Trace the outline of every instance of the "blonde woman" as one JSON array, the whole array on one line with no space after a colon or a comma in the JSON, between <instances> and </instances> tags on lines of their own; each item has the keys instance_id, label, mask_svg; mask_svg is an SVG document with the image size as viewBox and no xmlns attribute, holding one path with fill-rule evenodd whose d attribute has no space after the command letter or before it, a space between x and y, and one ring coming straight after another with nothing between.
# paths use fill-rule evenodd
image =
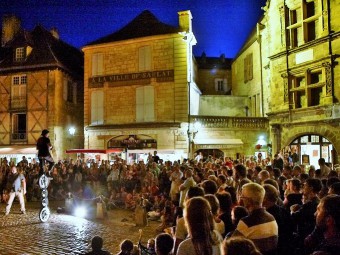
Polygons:
<instances>
[{"instance_id":1,"label":"blonde woman","mask_svg":"<svg viewBox=\"0 0 340 255\"><path fill-rule=\"evenodd\" d=\"M184 212L184 217L186 225L189 235L187 239L180 243L178 248L177 255L221 255L222 242L223 240L221 235L214 229L214 225L213 216L211 212L211 208L208 201L201 197L195 197L186 201Z\"/></svg>"}]
</instances>

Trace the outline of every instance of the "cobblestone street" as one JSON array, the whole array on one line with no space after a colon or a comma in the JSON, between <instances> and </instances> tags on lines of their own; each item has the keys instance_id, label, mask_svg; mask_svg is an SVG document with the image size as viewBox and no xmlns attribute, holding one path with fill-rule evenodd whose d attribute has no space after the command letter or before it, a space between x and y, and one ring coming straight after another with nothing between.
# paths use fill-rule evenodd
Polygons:
<instances>
[{"instance_id":1,"label":"cobblestone street","mask_svg":"<svg viewBox=\"0 0 340 255\"><path fill-rule=\"evenodd\" d=\"M39 216L40 202L30 202L26 204L27 213L25 215L20 213L20 207L18 203L14 203L11 212L8 216L4 216L5 204L0 204L1 217L0 234L0 255L37 254L51 255L54 254L82 254L91 250L90 244L93 236L98 235L102 236L104 240L104 248L115 255L119 250L119 245L122 240L127 238L132 240L136 244L138 243L140 227L135 226L134 217L134 212L118 209L109 210L107 219L84 219L64 214L58 214L57 211L58 206L64 206L63 202L50 202L51 215L49 219L46 223L40 223ZM142 227L143 230L142 243L146 244L148 238L157 236L156 228L159 222L155 221L150 221L147 227Z\"/></svg>"}]
</instances>

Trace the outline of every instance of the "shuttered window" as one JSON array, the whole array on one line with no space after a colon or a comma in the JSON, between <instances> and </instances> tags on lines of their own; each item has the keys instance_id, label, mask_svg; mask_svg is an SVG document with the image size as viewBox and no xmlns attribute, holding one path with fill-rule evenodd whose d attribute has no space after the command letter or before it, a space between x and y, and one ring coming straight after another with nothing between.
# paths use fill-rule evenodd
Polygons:
<instances>
[{"instance_id":1,"label":"shuttered window","mask_svg":"<svg viewBox=\"0 0 340 255\"><path fill-rule=\"evenodd\" d=\"M96 76L103 75L103 53L97 53L92 55L92 76Z\"/></svg>"},{"instance_id":2,"label":"shuttered window","mask_svg":"<svg viewBox=\"0 0 340 255\"><path fill-rule=\"evenodd\" d=\"M138 87L136 90L136 122L151 122L155 120L154 105L154 90L153 86L145 86L143 87Z\"/></svg>"},{"instance_id":3,"label":"shuttered window","mask_svg":"<svg viewBox=\"0 0 340 255\"><path fill-rule=\"evenodd\" d=\"M96 90L98 91L93 91L91 94L91 123L92 125L96 125L103 124L104 122L104 94L102 90Z\"/></svg>"},{"instance_id":4,"label":"shuttered window","mask_svg":"<svg viewBox=\"0 0 340 255\"><path fill-rule=\"evenodd\" d=\"M149 46L139 47L139 71L146 71L151 70L151 47Z\"/></svg>"}]
</instances>

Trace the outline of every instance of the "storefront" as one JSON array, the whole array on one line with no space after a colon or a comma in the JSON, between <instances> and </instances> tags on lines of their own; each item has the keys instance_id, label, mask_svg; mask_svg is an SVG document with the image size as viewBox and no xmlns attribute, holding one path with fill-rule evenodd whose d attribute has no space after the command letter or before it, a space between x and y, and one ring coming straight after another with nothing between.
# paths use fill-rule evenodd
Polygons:
<instances>
[{"instance_id":1,"label":"storefront","mask_svg":"<svg viewBox=\"0 0 340 255\"><path fill-rule=\"evenodd\" d=\"M9 163L11 161L16 164L22 160L24 155L29 163L31 163L33 159L37 159L37 152L36 147L32 145L30 146L18 146L20 145L16 146L0 147L0 158L1 162L5 157Z\"/></svg>"}]
</instances>

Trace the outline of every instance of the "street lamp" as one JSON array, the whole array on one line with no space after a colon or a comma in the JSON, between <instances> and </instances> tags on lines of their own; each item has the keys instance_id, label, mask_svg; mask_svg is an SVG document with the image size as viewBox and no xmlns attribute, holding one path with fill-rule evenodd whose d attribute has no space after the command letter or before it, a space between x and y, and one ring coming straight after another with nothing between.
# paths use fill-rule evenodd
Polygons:
<instances>
[{"instance_id":1,"label":"street lamp","mask_svg":"<svg viewBox=\"0 0 340 255\"><path fill-rule=\"evenodd\" d=\"M191 156L192 150L192 143L193 143L195 138L201 127L202 126L200 122L196 121L195 123L189 123L188 126L187 134L188 136L189 149L188 158L192 157Z\"/></svg>"},{"instance_id":2,"label":"street lamp","mask_svg":"<svg viewBox=\"0 0 340 255\"><path fill-rule=\"evenodd\" d=\"M70 127L68 130L70 135L74 136L76 129L74 127Z\"/></svg>"}]
</instances>

